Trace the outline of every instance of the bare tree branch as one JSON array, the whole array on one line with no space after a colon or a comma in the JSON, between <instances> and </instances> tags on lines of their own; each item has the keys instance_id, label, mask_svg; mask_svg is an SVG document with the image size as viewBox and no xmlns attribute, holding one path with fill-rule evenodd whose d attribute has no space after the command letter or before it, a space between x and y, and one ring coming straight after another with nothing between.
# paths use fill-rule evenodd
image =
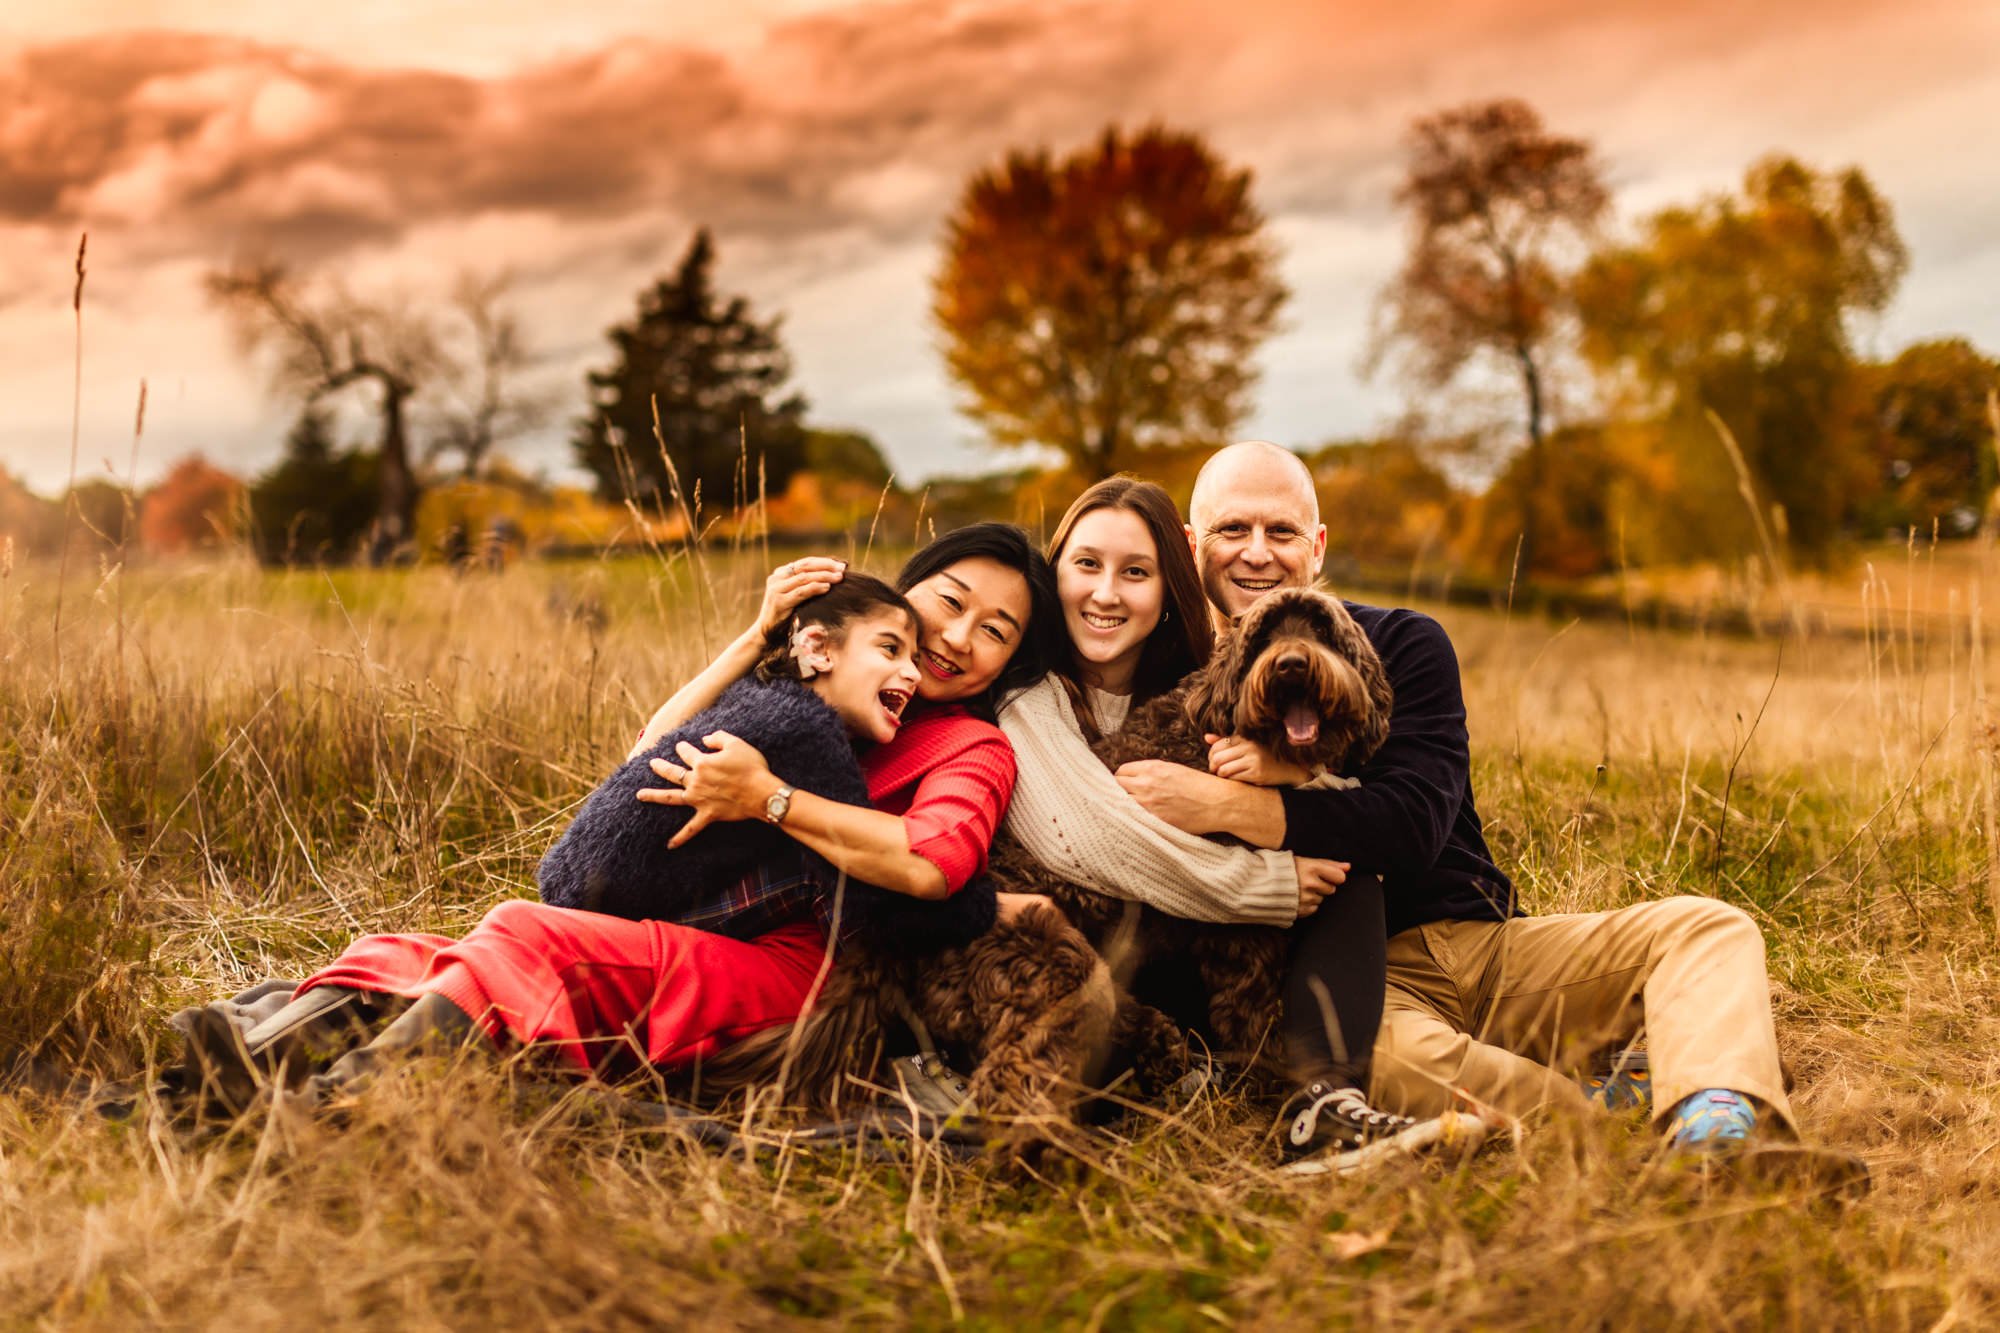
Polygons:
<instances>
[{"instance_id":1,"label":"bare tree branch","mask_svg":"<svg viewBox=\"0 0 2000 1333\"><path fill-rule=\"evenodd\" d=\"M260 261L209 275L208 294L230 319L240 347L251 358L268 360L273 390L311 405L363 383L377 390L382 468L377 523L385 547L412 538L419 485L409 461L407 418L410 402L440 370L441 352L429 323L411 312L358 300L337 285L312 292L280 264Z\"/></svg>"}]
</instances>

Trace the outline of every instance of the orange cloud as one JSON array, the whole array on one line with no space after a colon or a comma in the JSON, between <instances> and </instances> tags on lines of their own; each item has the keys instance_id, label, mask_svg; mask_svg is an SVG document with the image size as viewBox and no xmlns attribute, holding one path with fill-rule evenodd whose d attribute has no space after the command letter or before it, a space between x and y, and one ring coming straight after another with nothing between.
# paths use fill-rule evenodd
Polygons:
<instances>
[{"instance_id":1,"label":"orange cloud","mask_svg":"<svg viewBox=\"0 0 2000 1333\"><path fill-rule=\"evenodd\" d=\"M970 139L1041 128L1062 116L1023 116L1017 70L1032 70L1036 85L1059 96L1094 87L1103 101L1144 63L1145 43L1129 43L1107 63L1103 42L1068 49L1027 4L1012 16L960 19L932 4L910 4L897 14L810 19L780 29L756 64L741 68L696 47L634 40L487 80L423 70L361 68L237 39L146 32L76 40L23 51L0 74L0 100L29 109L0 131L11 168L0 188L0 219L61 226L125 223L168 230L192 242L222 234L289 249L333 250L423 222L499 209L591 218L662 204L728 228L779 233L934 215ZM1070 5L1074 21L1088 28L1092 14Z\"/></svg>"}]
</instances>

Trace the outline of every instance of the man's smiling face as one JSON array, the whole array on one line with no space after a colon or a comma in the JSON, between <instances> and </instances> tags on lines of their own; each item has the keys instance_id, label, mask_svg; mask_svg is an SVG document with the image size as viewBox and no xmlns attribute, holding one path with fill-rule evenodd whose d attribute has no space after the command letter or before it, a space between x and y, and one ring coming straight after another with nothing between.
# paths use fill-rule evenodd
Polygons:
<instances>
[{"instance_id":1,"label":"man's smiling face","mask_svg":"<svg viewBox=\"0 0 2000 1333\"><path fill-rule=\"evenodd\" d=\"M1308 471L1297 457L1273 446L1252 443L1231 446L1212 458L1198 481L1190 508L1190 533L1203 589L1211 604L1232 620L1244 614L1258 598L1279 587L1308 587L1318 575L1325 553L1326 529L1318 522L1317 503Z\"/></svg>"}]
</instances>

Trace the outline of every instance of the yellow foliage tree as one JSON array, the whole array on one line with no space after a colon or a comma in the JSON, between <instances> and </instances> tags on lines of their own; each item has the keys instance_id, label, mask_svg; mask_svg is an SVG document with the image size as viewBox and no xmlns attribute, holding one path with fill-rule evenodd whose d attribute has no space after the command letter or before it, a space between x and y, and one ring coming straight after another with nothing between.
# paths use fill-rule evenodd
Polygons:
<instances>
[{"instance_id":1,"label":"yellow foliage tree","mask_svg":"<svg viewBox=\"0 0 2000 1333\"><path fill-rule=\"evenodd\" d=\"M1737 194L1715 196L1692 208L1668 208L1646 222L1639 242L1601 252L1578 277L1586 351L1637 411L1665 419L1668 445L1685 455L1684 480L1707 486L1716 503L1697 508L1711 555L1752 551L1750 511L1738 497L1730 460L1705 414L1712 409L1727 423L1753 476L1758 514L1774 503L1795 548L1809 558L1825 554L1873 485L1856 407L1851 317L1885 309L1909 262L1889 205L1859 169L1823 173L1780 156L1754 165Z\"/></svg>"}]
</instances>

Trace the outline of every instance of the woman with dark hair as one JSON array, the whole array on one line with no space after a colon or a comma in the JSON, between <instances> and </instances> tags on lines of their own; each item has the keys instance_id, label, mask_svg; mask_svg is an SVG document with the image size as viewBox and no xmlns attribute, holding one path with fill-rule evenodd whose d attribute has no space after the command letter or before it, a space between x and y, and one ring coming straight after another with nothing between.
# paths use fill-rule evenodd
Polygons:
<instances>
[{"instance_id":1,"label":"woman with dark hair","mask_svg":"<svg viewBox=\"0 0 2000 1333\"><path fill-rule=\"evenodd\" d=\"M459 942L432 936L367 936L292 993L281 1009L248 1027L216 1006L192 1012L189 1052L203 1081L253 1089L260 1076L334 1064L310 1083L316 1097L361 1085L385 1056L477 1033L554 1046L567 1063L586 1068L622 1048L658 1068L692 1064L743 1036L796 1019L831 958L826 900L838 887L800 867L817 857L833 872L911 899L950 900L979 873L1016 776L1012 751L990 719L992 691L1007 680L1044 671L1054 615L1053 578L1024 532L1002 524L979 524L939 539L914 556L890 593L908 630L902 663L915 696L896 698L894 719L875 717L904 686L865 687L899 671L886 646L812 619L814 604L884 601L825 596L845 575L845 563L820 557L793 561L773 572L756 621L657 712L631 753L634 761L670 735L690 735L649 766L672 786L641 791L638 799L691 812L672 841L678 846L717 821L762 820L795 844L791 853L766 859L738 881L713 884L690 904L678 898L673 920L640 920L520 899L501 903ZM734 683L761 664L814 663L837 649L830 662L839 682L821 690L861 719L850 734L871 745L859 755L869 805L838 801L779 781L760 751L727 730L683 730L707 716ZM990 923L997 906L990 891L957 903L966 932ZM339 1054L395 1006L386 997L416 1000L366 1045Z\"/></svg>"},{"instance_id":2,"label":"woman with dark hair","mask_svg":"<svg viewBox=\"0 0 2000 1333\"><path fill-rule=\"evenodd\" d=\"M1163 694L1210 660L1214 635L1193 560L1178 558L1185 543L1179 515L1163 487L1122 474L1090 487L1066 510L1046 548L1057 571L1058 599L1069 643L1055 658L1052 679L1063 686L1091 738L1118 730L1131 705Z\"/></svg>"},{"instance_id":3,"label":"woman with dark hair","mask_svg":"<svg viewBox=\"0 0 2000 1333\"><path fill-rule=\"evenodd\" d=\"M1049 564L1023 529L1008 523L980 522L964 526L935 539L908 558L894 584L911 598L925 624L936 629L924 650L939 660L927 666L949 680L955 625L977 609L966 600L971 588L966 579L978 578L985 587L993 570L1025 580L1030 605L1021 651L1014 652L985 689L968 698L961 693L934 696L962 699L969 711L991 721L998 702L1041 676L1060 652L1062 640L1055 582Z\"/></svg>"},{"instance_id":4,"label":"woman with dark hair","mask_svg":"<svg viewBox=\"0 0 2000 1333\"><path fill-rule=\"evenodd\" d=\"M819 800L803 792L790 799L782 825L792 836L854 877L919 898L948 897L978 870L1007 799L1006 790L989 817L983 800L956 794L961 779L991 778L947 762L978 736L983 750L1005 744L992 723L995 699L1046 671L1056 639L1056 597L1047 563L1019 527L985 521L942 535L912 556L894 581L920 617L918 698L894 748L877 763L886 780L881 789L871 772L871 810ZM715 820L762 818L780 783L755 751L724 736L710 754L684 754L681 763L655 758L652 770L672 786L640 792L640 799L693 809L688 837ZM840 580L846 567L839 560L807 559L782 568L773 578L760 619L654 716L633 751L634 756L715 697L755 661L756 645L793 596L819 595ZM910 850L925 838L955 831L966 851L947 868ZM1012 750L1006 763L1011 791ZM922 812L911 806L922 795Z\"/></svg>"},{"instance_id":5,"label":"woman with dark hair","mask_svg":"<svg viewBox=\"0 0 2000 1333\"><path fill-rule=\"evenodd\" d=\"M1006 699L998 720L1019 756L1019 776L1004 827L1039 862L1075 884L1192 920L1288 926L1301 921L1293 952L1313 965L1288 968L1284 1031L1287 1058L1300 1089L1286 1109L1284 1144L1291 1153L1388 1136L1415 1123L1374 1109L1362 1094L1385 991L1379 880L1370 879L1337 896L1347 866L1288 852L1222 844L1183 832L1146 811L1090 753L1090 741L1120 729L1131 708L1169 690L1211 656L1212 622L1182 521L1166 491L1152 483L1120 475L1091 486L1068 508L1048 546L1070 650L1046 679ZM1134 977L1134 992L1185 1022L1200 1022L1207 1009L1193 972L1154 968Z\"/></svg>"}]
</instances>

